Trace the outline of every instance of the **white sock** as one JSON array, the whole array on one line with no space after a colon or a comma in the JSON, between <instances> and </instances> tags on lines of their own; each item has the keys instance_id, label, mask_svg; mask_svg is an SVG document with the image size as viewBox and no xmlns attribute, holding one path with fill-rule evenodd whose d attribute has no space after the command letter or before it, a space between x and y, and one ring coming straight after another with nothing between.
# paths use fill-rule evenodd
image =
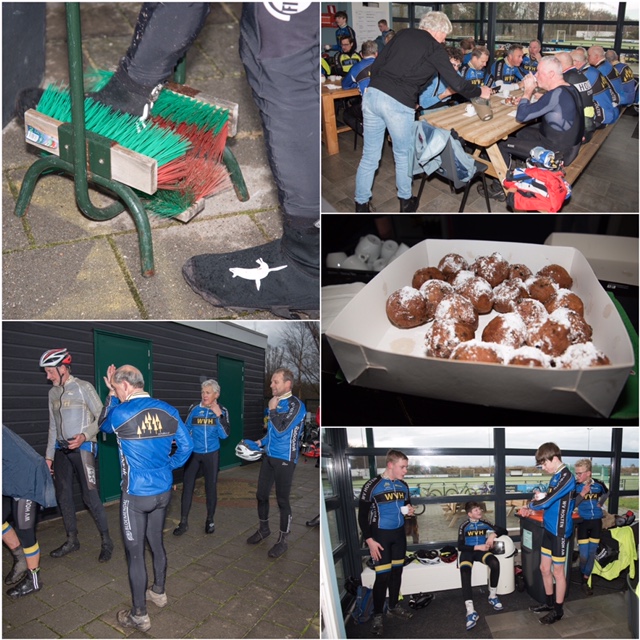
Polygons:
<instances>
[{"instance_id":1,"label":"white sock","mask_svg":"<svg viewBox=\"0 0 640 640\"><path fill-rule=\"evenodd\" d=\"M497 595L497 587L490 587L489 590L489 597L491 598L495 598Z\"/></svg>"},{"instance_id":2,"label":"white sock","mask_svg":"<svg viewBox=\"0 0 640 640\"><path fill-rule=\"evenodd\" d=\"M473 601L471 600L467 600L465 601L465 605L467 612L467 616L475 611Z\"/></svg>"}]
</instances>

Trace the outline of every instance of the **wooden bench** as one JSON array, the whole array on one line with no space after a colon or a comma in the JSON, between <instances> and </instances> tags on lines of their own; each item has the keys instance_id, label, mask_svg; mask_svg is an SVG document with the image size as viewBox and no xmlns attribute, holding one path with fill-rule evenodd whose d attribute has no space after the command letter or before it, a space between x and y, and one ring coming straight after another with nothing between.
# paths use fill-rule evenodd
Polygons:
<instances>
[{"instance_id":1,"label":"wooden bench","mask_svg":"<svg viewBox=\"0 0 640 640\"><path fill-rule=\"evenodd\" d=\"M617 123L623 115L626 107L621 109L619 118L614 123L596 131L590 141L582 146L578 155L571 165L565 168L565 178L572 186L610 134Z\"/></svg>"}]
</instances>

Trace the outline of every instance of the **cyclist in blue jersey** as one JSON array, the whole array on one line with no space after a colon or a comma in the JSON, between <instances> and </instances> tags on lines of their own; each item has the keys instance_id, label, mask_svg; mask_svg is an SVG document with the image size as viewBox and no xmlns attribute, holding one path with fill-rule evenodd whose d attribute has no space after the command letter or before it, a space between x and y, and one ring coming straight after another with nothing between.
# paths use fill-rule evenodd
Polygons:
<instances>
[{"instance_id":1,"label":"cyclist in blue jersey","mask_svg":"<svg viewBox=\"0 0 640 640\"><path fill-rule=\"evenodd\" d=\"M521 67L523 56L523 46L515 44L508 47L506 57L496 60L493 64L490 71L490 75L493 83L499 80L506 84L520 83L526 75Z\"/></svg>"},{"instance_id":2,"label":"cyclist in blue jersey","mask_svg":"<svg viewBox=\"0 0 640 640\"><path fill-rule=\"evenodd\" d=\"M342 80L342 89L358 88L361 96L363 95L369 85L371 73L370 67L374 62L378 54L377 44L374 41L368 40L363 43L361 54L362 60L352 66L347 74Z\"/></svg>"},{"instance_id":3,"label":"cyclist in blue jersey","mask_svg":"<svg viewBox=\"0 0 640 640\"><path fill-rule=\"evenodd\" d=\"M485 47L479 46L473 48L468 62L464 64L460 71L464 79L470 81L472 84L480 86L485 83L487 73L486 68L490 55L489 50Z\"/></svg>"},{"instance_id":4,"label":"cyclist in blue jersey","mask_svg":"<svg viewBox=\"0 0 640 640\"><path fill-rule=\"evenodd\" d=\"M589 585L589 580L593 567L602 529L603 506L608 497L609 492L604 482L592 478L592 464L590 459L581 459L575 463L575 474L577 482L575 503L582 520L577 524L580 562L580 570L583 578L582 583L582 590L588 595L593 595L593 591Z\"/></svg>"},{"instance_id":5,"label":"cyclist in blue jersey","mask_svg":"<svg viewBox=\"0 0 640 640\"><path fill-rule=\"evenodd\" d=\"M616 97L609 80L594 67L590 66L587 61L587 52L582 48L578 48L570 53L575 64L576 68L586 76L592 86L593 92L593 100L599 107L602 114L602 118L597 128L601 128L605 125L612 124L616 122L619 116L619 111L616 105Z\"/></svg>"},{"instance_id":6,"label":"cyclist in blue jersey","mask_svg":"<svg viewBox=\"0 0 640 640\"><path fill-rule=\"evenodd\" d=\"M564 613L563 606L567 585L565 573L565 563L573 528L572 514L575 502L574 498L576 483L574 477L561 459L561 451L555 443L545 443L536 450L536 464L546 473L552 475L547 492L543 493L536 491L534 499L527 508L520 509L519 515L526 517L536 510L544 510L543 522L544 530L541 549L541 562L540 566L546 597L545 604L529 607L534 613L549 612L538 620L543 624L552 624L561 619ZM556 590L554 602L554 579Z\"/></svg>"},{"instance_id":7,"label":"cyclist in blue jersey","mask_svg":"<svg viewBox=\"0 0 640 640\"><path fill-rule=\"evenodd\" d=\"M479 616L475 610L472 595L472 570L474 561L479 561L490 568L489 604L497 611L501 611L504 607L496 595L500 572L500 566L499 562L492 552L493 543L497 535L495 526L482 518L484 509L479 502L470 501L465 504L465 510L468 518L459 526L458 535L459 565L461 577L463 596L466 609L466 629L469 630L476 626Z\"/></svg>"},{"instance_id":8,"label":"cyclist in blue jersey","mask_svg":"<svg viewBox=\"0 0 640 640\"><path fill-rule=\"evenodd\" d=\"M325 45L325 51L341 51L341 39L345 36L349 36L353 38L355 47L357 49L356 33L348 24L348 14L344 11L338 11L335 15L335 21L338 26L335 32L336 40L336 44L332 46L330 45Z\"/></svg>"},{"instance_id":9,"label":"cyclist in blue jersey","mask_svg":"<svg viewBox=\"0 0 640 640\"><path fill-rule=\"evenodd\" d=\"M530 42L529 45L528 54L523 56L522 65L522 69L527 73L536 73L538 64L542 59L542 50L540 41L536 39Z\"/></svg>"},{"instance_id":10,"label":"cyclist in blue jersey","mask_svg":"<svg viewBox=\"0 0 640 640\"><path fill-rule=\"evenodd\" d=\"M600 46L593 46L588 49L587 53L589 64L594 68L608 80L614 95L614 106L619 107L622 102L621 94L623 93L622 85L622 81L616 69L606 59L604 49Z\"/></svg>"},{"instance_id":11,"label":"cyclist in blue jersey","mask_svg":"<svg viewBox=\"0 0 640 640\"><path fill-rule=\"evenodd\" d=\"M117 369L111 364L104 379L110 393L99 419L100 430L116 435L122 474L120 511L122 536L126 553L133 608L118 611L116 618L120 627L146 631L152 626L147 610L147 599L162 608L168 603L165 587L167 571L167 557L163 541L163 531L172 491L173 470L184 465L193 450L193 442L177 410L166 402L152 398L144 389L144 377L138 369L130 365L124 365ZM154 580L152 586L148 588L145 548L147 541L152 552ZM178 448L173 452L174 441Z\"/></svg>"},{"instance_id":12,"label":"cyclist in blue jersey","mask_svg":"<svg viewBox=\"0 0 640 640\"><path fill-rule=\"evenodd\" d=\"M303 433L306 410L304 403L292 394L294 375L289 369L279 368L272 375L270 387L273 395L268 404L269 416L266 435L255 443L260 447L264 447L256 494L259 522L259 529L245 541L249 544L257 544L270 535L269 521L270 493L274 483L280 515L279 539L268 551L268 557L276 558L285 553L288 547L287 540L290 530L292 515L290 504L290 493Z\"/></svg>"},{"instance_id":13,"label":"cyclist in blue jersey","mask_svg":"<svg viewBox=\"0 0 640 640\"><path fill-rule=\"evenodd\" d=\"M374 563L375 579L373 590L373 622L371 631L373 635L382 635L384 623L383 619L385 596L389 591L389 604L387 614L405 620L412 618L411 613L398 605L402 575L407 544L404 523L405 515L412 516L414 511L411 505L409 488L403 479L407 472L408 458L403 452L396 450L389 450L386 457L386 467L384 472L371 479L363 486L360 496L358 516L358 522Z\"/></svg>"},{"instance_id":14,"label":"cyclist in blue jersey","mask_svg":"<svg viewBox=\"0 0 640 640\"><path fill-rule=\"evenodd\" d=\"M638 82L629 66L619 60L618 55L614 50L609 50L604 54L607 61L613 66L620 76L621 82L621 91L619 92L621 100L621 106L631 105L638 102Z\"/></svg>"}]
</instances>

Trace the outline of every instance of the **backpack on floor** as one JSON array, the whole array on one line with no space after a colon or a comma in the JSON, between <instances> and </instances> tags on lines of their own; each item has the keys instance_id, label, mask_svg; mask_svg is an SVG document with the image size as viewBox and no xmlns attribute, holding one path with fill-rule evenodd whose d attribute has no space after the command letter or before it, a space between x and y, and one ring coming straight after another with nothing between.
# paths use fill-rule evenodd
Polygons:
<instances>
[{"instance_id":1,"label":"backpack on floor","mask_svg":"<svg viewBox=\"0 0 640 640\"><path fill-rule=\"evenodd\" d=\"M602 530L600 541L596 553L596 559L600 566L604 568L605 567L612 562L618 559L619 555L619 542L613 538L609 530Z\"/></svg>"},{"instance_id":2,"label":"backpack on floor","mask_svg":"<svg viewBox=\"0 0 640 640\"><path fill-rule=\"evenodd\" d=\"M371 589L360 584L357 589L356 602L352 614L352 618L356 624L362 624L368 622L371 618L373 614L373 593Z\"/></svg>"}]
</instances>

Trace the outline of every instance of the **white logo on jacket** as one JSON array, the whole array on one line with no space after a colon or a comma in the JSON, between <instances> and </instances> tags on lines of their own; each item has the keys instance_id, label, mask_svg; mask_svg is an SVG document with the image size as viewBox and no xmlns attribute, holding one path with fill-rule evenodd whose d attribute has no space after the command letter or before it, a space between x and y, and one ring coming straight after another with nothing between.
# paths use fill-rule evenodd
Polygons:
<instances>
[{"instance_id":1,"label":"white logo on jacket","mask_svg":"<svg viewBox=\"0 0 640 640\"><path fill-rule=\"evenodd\" d=\"M233 275L232 276L233 278L238 277L249 280L255 280L257 290L260 290L260 281L266 277L271 271L277 271L285 268L289 265L278 266L280 267L270 268L267 263L262 260L262 258L257 258L256 263L260 266L256 268L241 268L233 267L229 269Z\"/></svg>"}]
</instances>

